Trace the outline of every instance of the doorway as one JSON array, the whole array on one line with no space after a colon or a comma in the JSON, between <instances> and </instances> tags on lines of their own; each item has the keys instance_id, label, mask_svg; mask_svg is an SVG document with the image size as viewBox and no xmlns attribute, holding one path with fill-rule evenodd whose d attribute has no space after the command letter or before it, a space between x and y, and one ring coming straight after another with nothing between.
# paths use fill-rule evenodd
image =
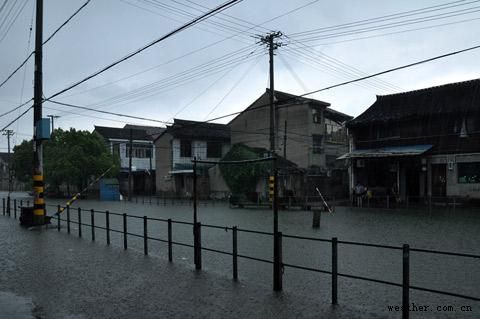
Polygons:
<instances>
[{"instance_id":1,"label":"doorway","mask_svg":"<svg viewBox=\"0 0 480 319\"><path fill-rule=\"evenodd\" d=\"M446 197L446 164L433 164L431 165L432 169L432 196L437 197Z\"/></svg>"}]
</instances>

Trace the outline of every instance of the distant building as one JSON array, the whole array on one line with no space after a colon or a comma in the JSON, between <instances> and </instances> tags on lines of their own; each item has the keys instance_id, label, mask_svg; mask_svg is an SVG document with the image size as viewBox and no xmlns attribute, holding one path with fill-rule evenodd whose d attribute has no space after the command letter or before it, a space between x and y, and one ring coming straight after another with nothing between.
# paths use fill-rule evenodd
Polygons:
<instances>
[{"instance_id":1,"label":"distant building","mask_svg":"<svg viewBox=\"0 0 480 319\"><path fill-rule=\"evenodd\" d=\"M297 96L275 90L275 142L277 154L285 159L297 165L296 171L298 175L299 169L304 171L304 186L300 190L288 176L284 176L284 180L280 184L280 193L293 190L297 195L316 195L315 187L319 187L325 195L344 196L348 193L348 176L346 167L337 162L336 158L348 150L347 134L344 123L353 117L329 108L330 104L322 101ZM231 129L231 141L232 145L240 143L255 148L270 150L269 128L270 130L269 89L228 124Z\"/></svg>"},{"instance_id":2,"label":"distant building","mask_svg":"<svg viewBox=\"0 0 480 319\"><path fill-rule=\"evenodd\" d=\"M154 138L159 136L165 129L160 127L138 126L127 125L122 128L95 126L94 132L95 132L104 138L108 146L113 154L118 154L120 158L120 171L119 180L121 194L128 195L128 181L130 149L130 138L132 138L132 171L133 179L132 188L134 194L149 194L154 193L155 182L155 167L156 167L154 146L153 142Z\"/></svg>"},{"instance_id":3,"label":"distant building","mask_svg":"<svg viewBox=\"0 0 480 319\"><path fill-rule=\"evenodd\" d=\"M409 196L410 200L427 197L440 198L447 196L473 197L480 198L480 79L470 81L455 83L402 93L383 96L377 96L377 100L363 113L347 124L350 134L350 151L339 159L350 159L350 189L358 182L365 184L381 193L387 194L396 193L402 200Z\"/></svg>"},{"instance_id":4,"label":"distant building","mask_svg":"<svg viewBox=\"0 0 480 319\"><path fill-rule=\"evenodd\" d=\"M193 168L192 159L195 157L200 160L218 161L228 152L230 144L230 130L228 126L221 124L209 123L174 119L174 124L170 126L155 139L156 155L156 165L157 169L156 182L157 193L174 196L185 197L191 197L193 189ZM207 169L214 165L205 165L199 164L198 188L200 197L207 198L210 194L210 184Z\"/></svg>"}]
</instances>

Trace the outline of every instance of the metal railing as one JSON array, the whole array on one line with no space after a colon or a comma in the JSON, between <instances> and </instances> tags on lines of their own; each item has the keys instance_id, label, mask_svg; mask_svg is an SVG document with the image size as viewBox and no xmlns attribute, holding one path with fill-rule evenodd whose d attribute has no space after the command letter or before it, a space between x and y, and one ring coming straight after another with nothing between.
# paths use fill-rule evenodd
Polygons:
<instances>
[{"instance_id":1,"label":"metal railing","mask_svg":"<svg viewBox=\"0 0 480 319\"><path fill-rule=\"evenodd\" d=\"M123 239L123 249L128 249L128 237L134 237L143 239L143 254L149 255L149 241L153 241L167 243L169 263L173 261L173 245L193 248L194 254L194 265L197 270L202 269L202 251L207 251L232 257L232 275L234 280L238 280L238 259L241 258L264 263L273 264L272 260L242 254L238 254L238 233L242 232L272 237L278 244L281 252L283 239L309 241L329 243L331 247L331 266L329 270L292 264L283 262L282 254L280 253L280 259L282 267L297 269L310 272L326 274L331 276L331 304L338 304L338 277L354 279L402 288L402 318L409 318L409 295L411 290L426 292L480 302L480 297L473 296L412 285L410 283L410 257L412 252L451 256L480 260L480 255L416 248L411 248L407 243L401 246L385 245L360 242L339 240L335 237L330 239L290 235L279 232L275 239L274 233L240 228L236 226L230 227L181 221L143 216L130 215L125 213L121 214L107 211L100 211L92 209L86 210L79 207L75 209L77 216L76 221L71 218L72 210L69 206L63 207L58 205L47 205L56 207L59 213L64 208L64 218L57 214L51 218L56 221L56 227L59 232L62 227L62 222L66 225L67 233L71 234L71 223L78 226L78 237L83 237L83 227L90 228L92 242L96 240L96 230L104 231L107 245L111 244L111 233L119 233ZM391 250L402 252L402 283L338 272L338 249L339 245L350 246L360 246ZM203 228L208 229L219 229L232 232L232 247L231 251L210 248L202 245L201 232ZM176 223L194 227L192 244L173 240L173 227ZM148 230L149 222L159 222L168 224L166 238L152 237ZM17 219L17 204L21 205L23 201L18 202L14 199L12 207L8 204L9 199L2 198L2 205L3 215L11 216L11 207L14 211L13 216ZM128 232L128 223L129 219L143 220L143 234ZM122 229L110 228L110 216L122 216ZM96 225L96 215L103 215L105 226ZM90 216L90 222L85 224L84 220Z\"/></svg>"}]
</instances>

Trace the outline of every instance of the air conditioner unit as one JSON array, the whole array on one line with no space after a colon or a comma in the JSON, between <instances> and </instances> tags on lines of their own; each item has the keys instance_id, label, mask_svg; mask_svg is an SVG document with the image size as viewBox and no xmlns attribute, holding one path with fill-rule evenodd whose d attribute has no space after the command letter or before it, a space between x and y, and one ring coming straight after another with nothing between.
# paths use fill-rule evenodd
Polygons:
<instances>
[{"instance_id":1,"label":"air conditioner unit","mask_svg":"<svg viewBox=\"0 0 480 319\"><path fill-rule=\"evenodd\" d=\"M356 166L359 168L364 168L365 166L365 160L363 159L357 159L356 162Z\"/></svg>"}]
</instances>

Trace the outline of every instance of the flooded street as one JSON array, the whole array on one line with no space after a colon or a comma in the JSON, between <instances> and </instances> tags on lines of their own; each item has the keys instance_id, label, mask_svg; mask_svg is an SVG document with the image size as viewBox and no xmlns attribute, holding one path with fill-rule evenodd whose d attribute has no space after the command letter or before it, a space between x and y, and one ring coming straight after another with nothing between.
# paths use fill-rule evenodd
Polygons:
<instances>
[{"instance_id":1,"label":"flooded street","mask_svg":"<svg viewBox=\"0 0 480 319\"><path fill-rule=\"evenodd\" d=\"M404 244L409 244L411 248L428 249L480 255L480 212L470 209L437 207L430 212L423 210L367 209L363 208L337 207L334 214L322 214L321 229L312 229L312 211L279 211L279 229L283 234L283 263L331 271L331 243L289 238L284 235L301 236L328 239L335 237L340 241L351 241L400 247ZM419 252L410 252L410 285L476 297L480 296L480 260ZM338 249L338 273L394 282L402 284L402 251L389 249L344 244L340 243ZM401 306L401 288L349 278L339 277L339 304L355 305L379 313L388 314L388 306ZM76 202L70 213L72 222L78 219L76 207L129 215L166 219L183 222L191 222L193 209L188 202L150 204L81 200ZM203 224L222 226L237 226L241 229L268 232L272 231L272 214L271 210L230 208L224 203L201 202L198 208L198 220ZM328 304L331 300L331 275L284 267L284 289L285 293L312 297L322 303ZM272 236L238 231L238 254L272 261L273 242ZM247 285L252 283L272 287L272 264L239 258L239 281ZM455 309L469 305L477 315L480 308L477 302L458 298L411 290L410 302L436 307L451 306ZM223 276L227 281L232 277L232 256L207 251L202 251L203 271ZM224 229L202 227L202 247L228 252L232 252L232 232ZM173 245L173 261L193 269L193 248ZM193 244L192 225L173 223L173 241L188 244ZM148 236L167 240L167 223L159 221L148 221ZM168 260L166 243L150 240L148 245L149 254ZM444 317L474 317L471 312L432 311L421 316ZM128 233L143 236L143 220L138 218L128 218ZM143 238L130 235L128 239L128 248L143 253ZM112 245L118 248L119 254L123 247L123 234L111 232ZM110 229L122 230L122 217L110 214ZM105 230L95 229L95 240L98 245L105 245ZM95 212L95 225L101 227L105 226L105 214ZM82 233L85 242L91 241L91 228L83 224ZM90 224L90 212L82 210L82 223ZM71 236L78 236L78 225L71 223ZM62 233L67 236L66 223L62 221ZM49 231L55 231L56 220ZM52 206L56 202L49 199L48 204ZM49 206L49 215L54 212ZM67 219L64 212L61 219Z\"/></svg>"}]
</instances>

